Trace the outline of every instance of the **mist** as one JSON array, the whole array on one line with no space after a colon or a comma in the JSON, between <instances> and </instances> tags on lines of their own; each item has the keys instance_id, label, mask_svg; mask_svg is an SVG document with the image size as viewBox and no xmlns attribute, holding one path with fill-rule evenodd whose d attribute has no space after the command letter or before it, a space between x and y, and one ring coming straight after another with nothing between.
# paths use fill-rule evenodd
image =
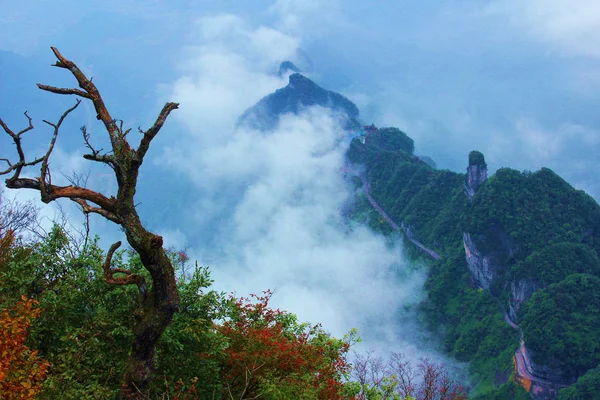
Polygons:
<instances>
[{"instance_id":1,"label":"mist","mask_svg":"<svg viewBox=\"0 0 600 400\"><path fill-rule=\"evenodd\" d=\"M287 77L279 77L273 73L280 62L294 57L300 40L271 28L249 26L241 19L226 14L199 21L198 43L186 50L187 58L181 68L182 75L171 84L169 98L183 103L175 118L183 128L179 138L173 138L159 158L175 173L183 174L193 187L186 200L187 220L185 228L162 232L166 242L187 249L191 257L210 267L215 289L244 296L270 289L274 291L271 305L296 314L301 322L319 323L334 336L339 337L356 327L364 341L358 349L373 349L384 354L390 351L400 352L415 360L425 355L439 361L444 358L435 351L435 342L416 321L417 306L424 298L425 267L411 264L405 256L401 237L389 238L372 232L365 226L348 220L342 211L356 195L354 188L344 176L345 154L349 143L336 115L329 110L317 107L305 109L300 115L284 115L274 131L262 132L235 126L236 118L262 97L287 84Z\"/></svg>"}]
</instances>

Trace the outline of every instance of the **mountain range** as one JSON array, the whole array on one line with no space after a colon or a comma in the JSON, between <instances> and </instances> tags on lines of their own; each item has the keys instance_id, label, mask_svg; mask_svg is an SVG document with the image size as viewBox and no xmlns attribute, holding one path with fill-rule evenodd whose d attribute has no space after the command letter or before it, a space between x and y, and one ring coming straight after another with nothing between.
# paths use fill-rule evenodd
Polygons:
<instances>
[{"instance_id":1,"label":"mountain range","mask_svg":"<svg viewBox=\"0 0 600 400\"><path fill-rule=\"evenodd\" d=\"M501 168L489 177L484 154L474 150L465 161L466 173L435 169L435 161L414 154L414 140L398 128L367 126L360 120L358 107L344 96L324 89L302 74L291 64L282 63L280 71L291 72L288 85L265 97L241 116L237 124L255 129L270 130L276 127L280 117L287 113L300 114L309 106L329 108L352 139L346 154L347 164L361 166L364 172L351 178L356 187L357 197L349 217L367 224L374 230L387 234L400 227L408 242L418 244L407 249L413 259L422 258L430 265L426 288L428 297L421 305L423 320L439 337L446 352L459 360L469 362L475 385L474 394L476 399L536 398L543 399L579 399L598 398L600 387L600 206L591 196L575 188L547 167L534 172ZM377 218L382 211L387 218Z\"/></svg>"}]
</instances>

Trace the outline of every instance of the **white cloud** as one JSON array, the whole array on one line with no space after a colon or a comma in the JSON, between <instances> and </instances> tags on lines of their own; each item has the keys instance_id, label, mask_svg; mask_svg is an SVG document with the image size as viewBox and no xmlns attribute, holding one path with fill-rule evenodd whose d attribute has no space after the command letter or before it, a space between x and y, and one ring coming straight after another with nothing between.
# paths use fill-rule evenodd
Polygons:
<instances>
[{"instance_id":1,"label":"white cloud","mask_svg":"<svg viewBox=\"0 0 600 400\"><path fill-rule=\"evenodd\" d=\"M342 24L342 9L338 0L277 0L269 9L270 13L276 16L277 20L276 23L278 28L284 31L305 36L310 36L321 33L328 29L332 29L334 25Z\"/></svg>"},{"instance_id":2,"label":"white cloud","mask_svg":"<svg viewBox=\"0 0 600 400\"><path fill-rule=\"evenodd\" d=\"M555 50L567 55L581 55L595 57L600 57L600 2L593 0L580 0L576 1L564 0L504 0L493 4L488 10L505 15L513 26L521 27L535 39L545 43Z\"/></svg>"},{"instance_id":3,"label":"white cloud","mask_svg":"<svg viewBox=\"0 0 600 400\"><path fill-rule=\"evenodd\" d=\"M190 242L190 254L202 263L211 265L217 288L243 295L269 289L275 290L274 305L298 314L299 319L322 323L326 329L339 336L356 326L364 335L400 352L414 347L417 325L412 318L416 304L422 299L425 273L410 266L404 257L399 242L391 243L364 227L347 225L340 211L351 194L340 172L344 163L344 133L325 109L309 109L301 117L285 115L276 131L267 133L233 128L236 117L261 97L288 83L269 73L273 65L295 51L299 40L269 28L252 28L236 17L218 15L214 21L204 20L199 23L199 45L190 51L181 77L172 85L173 97L182 102L180 120L188 130L183 140L174 142L166 152L172 166L183 172L195 182L199 191L192 196L199 221L195 232L186 232ZM404 325L398 322L403 315Z\"/></svg>"},{"instance_id":4,"label":"white cloud","mask_svg":"<svg viewBox=\"0 0 600 400\"><path fill-rule=\"evenodd\" d=\"M187 59L183 63L183 74L174 85L171 97L183 105L177 115L187 126L190 133L206 141L223 143L230 140L237 117L248 107L257 102L263 95L283 86L284 82L277 75L266 73L277 69L280 62L290 57L295 53L299 43L297 39L267 27L252 28L239 18L231 15L220 15L212 18L201 18L196 25L197 46L188 49Z\"/></svg>"},{"instance_id":5,"label":"white cloud","mask_svg":"<svg viewBox=\"0 0 600 400\"><path fill-rule=\"evenodd\" d=\"M348 227L340 211L350 194L340 172L344 162L343 132L336 126L335 120L322 109L312 109L300 118L292 116L284 117L277 131L267 134L244 130L237 130L237 140L211 149L212 156L206 160L207 172L215 177L214 182L232 181L236 175L243 180L245 188L239 201L230 211L230 216L220 229L219 255L212 255L216 287L243 295L269 288L276 290L274 305L298 314L301 320L320 322L335 335L341 335L353 327L358 327L366 337L383 336L386 344L400 349L407 344L399 337L406 331L394 331L397 324L397 309L403 306L415 306L422 298L424 273L413 270L405 260L398 243L391 247L384 238L373 234L366 227ZM206 248L197 253L211 253ZM249 166L250 171L243 170L244 165Z\"/></svg>"}]
</instances>

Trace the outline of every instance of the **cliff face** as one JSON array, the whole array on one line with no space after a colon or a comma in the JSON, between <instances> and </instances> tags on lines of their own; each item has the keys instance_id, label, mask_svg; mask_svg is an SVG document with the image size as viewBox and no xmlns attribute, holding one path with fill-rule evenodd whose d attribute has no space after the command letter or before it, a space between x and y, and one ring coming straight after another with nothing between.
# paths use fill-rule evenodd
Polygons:
<instances>
[{"instance_id":1,"label":"cliff face","mask_svg":"<svg viewBox=\"0 0 600 400\"><path fill-rule=\"evenodd\" d=\"M535 362L536 357L536 353L530 349L524 348L527 355L526 360L526 369L534 376L558 385L564 386L572 384L577 381L577 379L586 371L579 371L571 369L566 369L558 367L556 362L549 360L543 363Z\"/></svg>"},{"instance_id":2,"label":"cliff face","mask_svg":"<svg viewBox=\"0 0 600 400\"><path fill-rule=\"evenodd\" d=\"M517 323L517 315L522 302L529 300L535 291L539 290L542 286L540 282L536 280L530 279L520 279L518 280L513 280L511 283L511 294L509 302L509 316L513 322Z\"/></svg>"},{"instance_id":3,"label":"cliff face","mask_svg":"<svg viewBox=\"0 0 600 400\"><path fill-rule=\"evenodd\" d=\"M464 185L464 192L469 201L469 208L477 222L471 225L473 232L464 232L463 237L466 259L472 279L477 286L499 297L507 292L510 294L507 314L512 322L517 323L518 314L522 304L530 299L535 292L547 286L542 279L563 279L559 272L566 265L573 265L575 259L585 253L578 247L568 246L564 243L547 245L524 262L523 258L528 254L522 250L527 247L513 233L506 221L502 221L499 217L516 214L519 203L506 205L506 209L499 211L491 210L493 217L481 220L475 210L480 206L480 201L490 199L502 203L487 185L478 198L474 199L478 190L487 182L487 167L483 155L478 152L471 152ZM564 367L564 361L534 352L523 343L515 357L521 352L523 363L519 383L528 390L534 399L556 399L559 389L574 383L587 370ZM580 267L588 272L591 267ZM590 261L593 265L593 257L587 257ZM487 184L497 185L496 181ZM570 254L577 248L576 254Z\"/></svg>"},{"instance_id":4,"label":"cliff face","mask_svg":"<svg viewBox=\"0 0 600 400\"><path fill-rule=\"evenodd\" d=\"M477 286L486 290L490 290L493 283L503 268L503 266L499 265L492 255L482 253L477 247L470 233L465 232L463 235L463 242L465 250L467 263L472 277Z\"/></svg>"}]
</instances>

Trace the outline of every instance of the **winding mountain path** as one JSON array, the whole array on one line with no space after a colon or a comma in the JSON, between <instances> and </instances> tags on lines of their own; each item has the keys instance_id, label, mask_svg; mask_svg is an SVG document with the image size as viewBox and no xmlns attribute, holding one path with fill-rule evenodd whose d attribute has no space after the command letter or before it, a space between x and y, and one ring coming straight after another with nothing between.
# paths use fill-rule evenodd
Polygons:
<instances>
[{"instance_id":1,"label":"winding mountain path","mask_svg":"<svg viewBox=\"0 0 600 400\"><path fill-rule=\"evenodd\" d=\"M504 312L504 319L510 326L519 331L521 335L520 346L517 350L514 356L515 365L518 379L524 387L535 394L537 394L549 389L554 394L560 388L569 386L568 385L550 381L531 374L532 369L531 364L526 351L526 348L522 333L519 326L512 321L506 312ZM529 383L524 383L524 381L529 381Z\"/></svg>"},{"instance_id":2,"label":"winding mountain path","mask_svg":"<svg viewBox=\"0 0 600 400\"><path fill-rule=\"evenodd\" d=\"M360 174L359 177L363 185L363 190L368 200L372 206L376 209L383 219L391 225L394 230L399 230L403 231L408 239L414 244L422 250L429 254L432 258L436 260L440 259L440 255L434 251L428 248L409 235L404 228L402 228L396 224L376 201L372 196L370 192L370 186L366 179L364 175Z\"/></svg>"}]
</instances>

